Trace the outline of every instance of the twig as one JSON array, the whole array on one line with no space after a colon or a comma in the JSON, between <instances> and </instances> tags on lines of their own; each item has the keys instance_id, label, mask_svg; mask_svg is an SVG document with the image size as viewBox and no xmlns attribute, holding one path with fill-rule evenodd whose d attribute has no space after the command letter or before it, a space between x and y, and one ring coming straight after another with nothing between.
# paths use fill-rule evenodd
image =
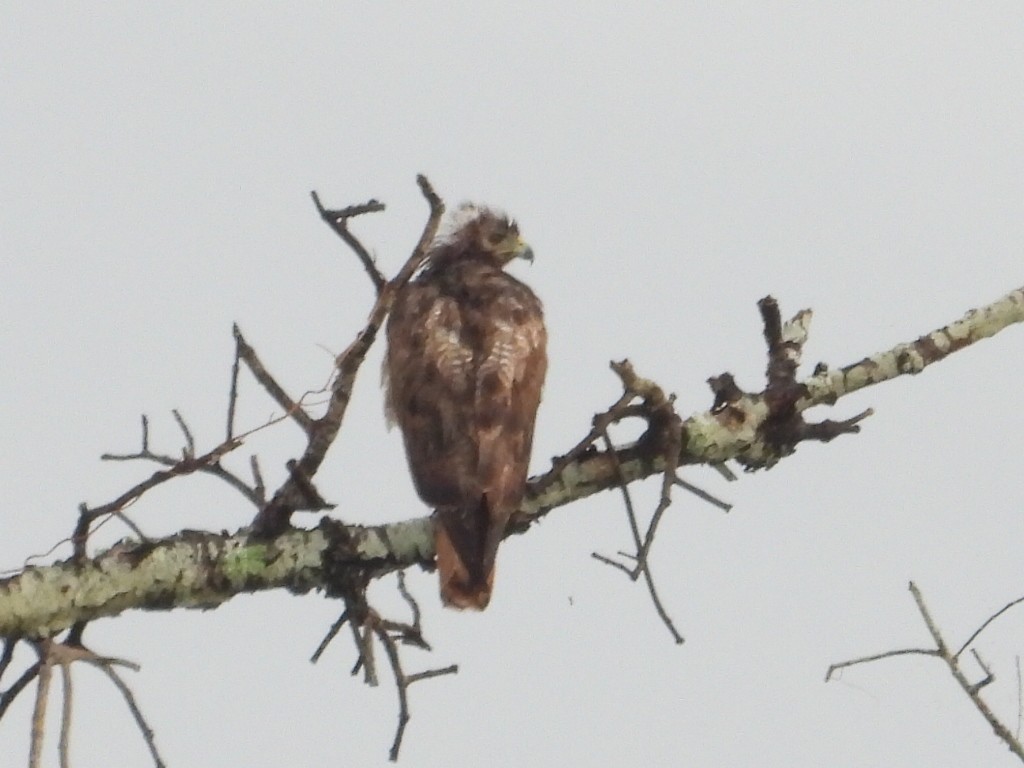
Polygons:
<instances>
[{"instance_id":1,"label":"twig","mask_svg":"<svg viewBox=\"0 0 1024 768\"><path fill-rule=\"evenodd\" d=\"M1017 726L1015 732L1015 737L1019 742L1021 735L1022 718L1024 720L1024 679L1022 679L1021 663L1020 656L1016 654L1015 659L1015 665L1017 680L1017 697L1018 701L1017 720Z\"/></svg>"},{"instance_id":2,"label":"twig","mask_svg":"<svg viewBox=\"0 0 1024 768\"><path fill-rule=\"evenodd\" d=\"M732 510L733 505L718 498L697 486L686 481L677 475L674 480L675 484L683 488L687 491L704 501L718 508L727 513Z\"/></svg>"},{"instance_id":3,"label":"twig","mask_svg":"<svg viewBox=\"0 0 1024 768\"><path fill-rule=\"evenodd\" d=\"M38 676L42 666L40 662L35 662L22 673L22 674L7 690L0 694L0 719L2 719L6 711L21 692Z\"/></svg>"},{"instance_id":4,"label":"twig","mask_svg":"<svg viewBox=\"0 0 1024 768\"><path fill-rule=\"evenodd\" d=\"M173 477L198 472L210 474L223 480L252 501L253 497L252 489L242 480L219 464L220 459L241 445L244 438L256 432L273 425L276 420L272 420L232 439L221 443L200 456L188 456L177 458L164 454L158 454L145 447L138 452L125 454L105 453L100 456L100 460L115 462L140 461L149 461L169 468L170 472L158 472L149 480L139 484L102 508L98 507L93 510L97 516L111 512L115 507L120 508L160 483Z\"/></svg>"},{"instance_id":5,"label":"twig","mask_svg":"<svg viewBox=\"0 0 1024 768\"><path fill-rule=\"evenodd\" d=\"M383 290L387 281L377 267L372 257L361 243L348 229L348 219L371 212L379 212L385 210L385 205L375 200L371 200L364 204L353 206L338 210L328 210L323 207L316 192L312 191L311 196L320 216L345 243L357 254L373 284L378 296Z\"/></svg>"},{"instance_id":6,"label":"twig","mask_svg":"<svg viewBox=\"0 0 1024 768\"><path fill-rule=\"evenodd\" d=\"M672 636L675 643L678 645L684 644L685 639L678 631L663 605L659 596L649 566L644 566L643 573L650 597L655 608L659 616Z\"/></svg>"},{"instance_id":7,"label":"twig","mask_svg":"<svg viewBox=\"0 0 1024 768\"><path fill-rule=\"evenodd\" d=\"M38 768L40 763L45 727L45 717L52 673L52 665L44 649L41 656L38 678L36 697L31 724L31 737L29 761L29 768Z\"/></svg>"},{"instance_id":8,"label":"twig","mask_svg":"<svg viewBox=\"0 0 1024 768\"><path fill-rule=\"evenodd\" d=\"M250 466L253 477L253 484L252 489L259 506L262 506L265 501L266 488L259 465L258 457L254 454L250 458Z\"/></svg>"},{"instance_id":9,"label":"twig","mask_svg":"<svg viewBox=\"0 0 1024 768\"><path fill-rule=\"evenodd\" d=\"M639 552L642 546L642 542L637 519L630 492L613 444L606 430L603 435L606 450L612 461L619 479L619 488L622 494L630 530L635 548ZM629 571L631 579L635 581L638 577L639 573L646 565L638 559L636 568Z\"/></svg>"},{"instance_id":10,"label":"twig","mask_svg":"<svg viewBox=\"0 0 1024 768\"><path fill-rule=\"evenodd\" d=\"M70 768L70 733L72 717L73 691L71 672L68 664L61 665L63 695L60 731L58 749L61 768Z\"/></svg>"},{"instance_id":11,"label":"twig","mask_svg":"<svg viewBox=\"0 0 1024 768\"><path fill-rule=\"evenodd\" d=\"M185 447L183 450L183 458L187 460L194 458L195 454L195 441L191 431L181 414L177 409L172 409L172 414L175 420L182 432L185 440Z\"/></svg>"},{"instance_id":12,"label":"twig","mask_svg":"<svg viewBox=\"0 0 1024 768\"><path fill-rule=\"evenodd\" d=\"M397 760L405 729L411 717L408 705L408 683L403 672L398 651L395 643L386 631L381 630L376 633L383 645L394 675L399 702L398 724L388 758L393 762Z\"/></svg>"},{"instance_id":13,"label":"twig","mask_svg":"<svg viewBox=\"0 0 1024 768\"><path fill-rule=\"evenodd\" d=\"M377 673L373 639L373 628L370 623L366 623L360 630L353 625L356 644L359 654L359 660L364 671L364 683L370 687L376 687L380 684ZM359 669L358 665L353 668L353 675Z\"/></svg>"},{"instance_id":14,"label":"twig","mask_svg":"<svg viewBox=\"0 0 1024 768\"><path fill-rule=\"evenodd\" d=\"M156 768L165 768L165 764L160 755L156 745L154 732L147 722L139 707L131 690L128 686L114 670L109 663L104 664L94 663L99 669L105 673L122 695L144 740L154 762Z\"/></svg>"},{"instance_id":15,"label":"twig","mask_svg":"<svg viewBox=\"0 0 1024 768\"><path fill-rule=\"evenodd\" d=\"M405 572L401 570L397 572L397 586L399 593L410 607L412 618L411 626L415 628L416 632L422 637L421 628L421 611L418 603L407 588L405 577Z\"/></svg>"},{"instance_id":16,"label":"twig","mask_svg":"<svg viewBox=\"0 0 1024 768\"><path fill-rule=\"evenodd\" d=\"M1024 747L994 714L980 695L979 689L967 679L960 667L958 658L950 652L927 608L918 587L911 581L909 588L928 629L935 643L940 656L946 663L952 675L996 734L1019 759L1024 763ZM992 677L990 671L987 676Z\"/></svg>"},{"instance_id":17,"label":"twig","mask_svg":"<svg viewBox=\"0 0 1024 768\"><path fill-rule=\"evenodd\" d=\"M290 397L267 370L252 347L245 339L238 325L233 324L233 334L236 341L236 354L246 365L256 380L278 405L286 415L295 421L308 435L312 433L316 421L303 409L301 405Z\"/></svg>"},{"instance_id":18,"label":"twig","mask_svg":"<svg viewBox=\"0 0 1024 768\"><path fill-rule=\"evenodd\" d=\"M309 661L314 664L318 662L320 657L342 628L348 622L349 614L347 608L332 625L326 635L321 641Z\"/></svg>"},{"instance_id":19,"label":"twig","mask_svg":"<svg viewBox=\"0 0 1024 768\"><path fill-rule=\"evenodd\" d=\"M611 558L596 552L591 552L591 557L602 563L622 571L628 578L633 579L633 569L627 567L621 563Z\"/></svg>"},{"instance_id":20,"label":"twig","mask_svg":"<svg viewBox=\"0 0 1024 768\"><path fill-rule=\"evenodd\" d=\"M681 419L672 411L669 422L665 429L665 435L667 443L665 449L665 467L662 479L662 488L659 502L653 514L642 546L638 551L638 569L641 563L646 565L648 555L658 526L664 513L672 503L671 493L677 477L676 473L681 445L680 441L681 429Z\"/></svg>"},{"instance_id":21,"label":"twig","mask_svg":"<svg viewBox=\"0 0 1024 768\"><path fill-rule=\"evenodd\" d=\"M449 674L456 674L459 666L453 665L439 669L430 670L407 676L403 670L397 645L394 639L383 626L375 626L374 631L384 648L394 676L399 702L398 724L392 745L389 754L389 758L392 762L397 761L406 726L411 718L408 700L408 687L418 681Z\"/></svg>"},{"instance_id":22,"label":"twig","mask_svg":"<svg viewBox=\"0 0 1024 768\"><path fill-rule=\"evenodd\" d=\"M971 691L976 693L995 680L994 675L988 665L985 663L976 649L972 648L971 652L976 662L986 674L985 678L975 683L971 687Z\"/></svg>"},{"instance_id":23,"label":"twig","mask_svg":"<svg viewBox=\"0 0 1024 768\"><path fill-rule=\"evenodd\" d=\"M1024 596L1011 601L986 619L971 635L956 652L953 656L958 658L977 638L980 634L998 618L1012 608L1024 602Z\"/></svg>"},{"instance_id":24,"label":"twig","mask_svg":"<svg viewBox=\"0 0 1024 768\"><path fill-rule=\"evenodd\" d=\"M0 654L0 678L1 680L13 658L14 650L18 640L9 638L6 638L3 643L3 650Z\"/></svg>"},{"instance_id":25,"label":"twig","mask_svg":"<svg viewBox=\"0 0 1024 768\"><path fill-rule=\"evenodd\" d=\"M977 652L972 649L973 656L986 675L980 681L970 682L960 664L960 653L976 639L981 630L974 632L968 642L956 653L951 652L926 605L920 591L914 582L910 582L909 588L921 616L935 644L935 649L906 649L888 652L831 665L826 675L827 682L837 670L858 664L896 656L912 654L938 657L945 663L950 673L978 711L982 715L998 738L1004 742L1011 752L1024 762L1024 746L996 716L981 695L981 690L995 680L995 676ZM1012 602L986 621L982 629L1013 604Z\"/></svg>"},{"instance_id":26,"label":"twig","mask_svg":"<svg viewBox=\"0 0 1024 768\"><path fill-rule=\"evenodd\" d=\"M619 376L624 388L623 396L604 415L595 417L592 434L596 432L604 439L605 455L609 457L622 494L636 554L629 556L636 562L632 570L607 557L594 552L591 557L625 572L635 582L642 574L655 610L678 645L685 642L664 607L658 594L648 560L648 556L659 524L671 501L671 492L676 480L676 472L682 447L682 424L673 407L673 398L667 397L662 389L649 380L639 377L628 360L610 363L612 370ZM645 534L641 537L638 521L628 488L628 481L608 431L609 424L618 419L623 411L637 396L644 401L640 415L648 421L648 429L640 442L656 443L664 461L661 495Z\"/></svg>"},{"instance_id":27,"label":"twig","mask_svg":"<svg viewBox=\"0 0 1024 768\"><path fill-rule=\"evenodd\" d=\"M457 674L459 670L458 665L450 665L446 667L429 670L406 676L406 681L409 685L418 681L451 674Z\"/></svg>"},{"instance_id":28,"label":"twig","mask_svg":"<svg viewBox=\"0 0 1024 768\"><path fill-rule=\"evenodd\" d=\"M231 370L226 426L225 440L232 440L234 436L235 420L235 416L238 397L238 386L240 370L241 356L238 342L236 336L236 348Z\"/></svg>"},{"instance_id":29,"label":"twig","mask_svg":"<svg viewBox=\"0 0 1024 768\"><path fill-rule=\"evenodd\" d=\"M75 559L80 562L87 558L86 547L91 525L97 519L106 515L116 515L148 491L173 478L197 472L206 472L222 478L252 500L252 491L241 481L218 464L221 457L238 447L241 443L241 437L222 443L201 456L183 458L177 461L151 452L148 448L148 424L144 417L143 424L143 448L139 453L130 455L104 454L101 459L111 461L124 461L134 459L144 459L167 465L169 469L156 471L148 478L129 489L113 500L98 507L90 508L84 504L80 505L78 521L71 537ZM141 533L133 524L129 524L136 532Z\"/></svg>"},{"instance_id":30,"label":"twig","mask_svg":"<svg viewBox=\"0 0 1024 768\"><path fill-rule=\"evenodd\" d=\"M70 672L70 665L79 660L101 670L112 682L124 698L149 750L157 768L164 768L164 763L156 747L153 732L146 722L130 688L113 668L119 665L138 672L139 664L115 657L101 656L83 646L66 643L60 644L45 639L39 645L41 660L40 687L44 685L43 674L47 675L46 685L52 665L60 665L64 679L64 697L59 748L62 768L68 764L68 742L71 724L71 700L72 690ZM79 631L70 633L75 634L76 638L80 636L80 627L76 626Z\"/></svg>"},{"instance_id":31,"label":"twig","mask_svg":"<svg viewBox=\"0 0 1024 768\"><path fill-rule=\"evenodd\" d=\"M832 664L828 668L825 677L825 682L829 682L833 677L835 673L849 667L872 662L884 659L906 655L914 655L939 656L939 652L934 649L907 648L870 655Z\"/></svg>"}]
</instances>

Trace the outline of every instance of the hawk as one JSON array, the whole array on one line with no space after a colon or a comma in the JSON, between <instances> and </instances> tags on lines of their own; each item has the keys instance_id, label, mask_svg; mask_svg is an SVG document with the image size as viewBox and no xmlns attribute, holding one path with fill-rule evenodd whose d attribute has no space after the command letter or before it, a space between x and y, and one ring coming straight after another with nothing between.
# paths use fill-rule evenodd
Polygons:
<instances>
[{"instance_id":1,"label":"hawk","mask_svg":"<svg viewBox=\"0 0 1024 768\"><path fill-rule=\"evenodd\" d=\"M490 209L464 204L430 246L421 274L396 293L388 322L384 376L388 419L400 427L415 487L422 500L434 508L435 550L442 602L447 606L483 610L491 599L496 551L511 515L519 507L524 494L535 421L547 365L546 336L541 303L530 288L503 270L517 256L532 261L532 250L521 240L516 222Z\"/></svg>"}]
</instances>

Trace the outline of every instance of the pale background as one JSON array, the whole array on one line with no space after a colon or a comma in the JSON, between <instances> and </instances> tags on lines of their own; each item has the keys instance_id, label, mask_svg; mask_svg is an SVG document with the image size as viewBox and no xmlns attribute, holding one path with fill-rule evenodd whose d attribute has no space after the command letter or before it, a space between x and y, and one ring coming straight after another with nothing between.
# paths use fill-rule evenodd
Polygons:
<instances>
[{"instance_id":1,"label":"pale background","mask_svg":"<svg viewBox=\"0 0 1024 768\"><path fill-rule=\"evenodd\" d=\"M755 300L772 292L788 315L809 305L816 313L806 360L842 365L946 323L1022 284L1024 231L1024 7L1019 3L547 3L508 3L4 4L0 10L0 486L0 568L14 568L70 533L78 502L104 503L151 468L100 464L99 453L137 448L139 413L151 414L153 446L174 453L181 441L168 411L180 407L204 448L221 439L231 350L234 320L293 393L321 386L369 310L371 288L355 259L314 215L309 189L336 207L379 197L390 209L354 226L390 274L407 256L426 217L413 175L424 171L452 205L465 198L500 205L517 216L538 260L517 270L546 301L552 361L536 436L535 471L573 444L619 392L607 360L625 357L678 396L683 414L710 406L705 378L730 369L748 388L760 388L764 357ZM1024 333L1016 327L932 369L841 401L834 418L876 407L861 436L805 447L777 468L730 485L704 469L686 475L737 505L728 515L680 494L651 560L666 603L688 642L674 647L641 588L589 557L626 546L628 534L618 495L609 493L561 510L502 549L496 599L482 616L440 610L433 575L410 573L436 653L406 656L409 671L459 662L460 675L415 685L402 765L997 766L1016 764L936 660L910 657L858 668L826 686L822 676L831 661L929 641L905 585L916 578L952 643L964 639L986 615L1021 593ZM143 663L131 680L170 766L383 765L396 721L394 688L368 689L347 674L354 655L344 635L315 668L306 661L340 607L317 596L270 594L238 599L214 612L133 613L89 627L91 647ZM376 347L362 372L345 430L318 479L344 521L382 522L420 515L396 434L384 430ZM121 700L95 670L75 669L74 765L146 765L149 758ZM131 511L151 536L190 528L237 529L252 511L213 480L186 480L158 490ZM1014 725L1024 614L998 623L978 646L998 674L989 700ZM25 765L31 696L24 695L0 727L0 766ZM300 439L287 425L255 445L273 482ZM274 409L250 384L240 418L254 425ZM649 510L654 485L637 492ZM100 541L124 535L111 523Z\"/></svg>"}]
</instances>

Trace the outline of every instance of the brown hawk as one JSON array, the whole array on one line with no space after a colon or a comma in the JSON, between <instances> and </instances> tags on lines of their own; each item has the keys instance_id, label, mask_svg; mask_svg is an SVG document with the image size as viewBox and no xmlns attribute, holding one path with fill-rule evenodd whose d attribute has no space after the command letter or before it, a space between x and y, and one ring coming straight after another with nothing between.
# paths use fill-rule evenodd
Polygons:
<instances>
[{"instance_id":1,"label":"brown hawk","mask_svg":"<svg viewBox=\"0 0 1024 768\"><path fill-rule=\"evenodd\" d=\"M489 209L466 204L461 207L431 246L421 273L396 294L387 326L388 347L384 364L387 414L401 429L414 483L420 497L435 509L435 544L441 596L445 605L483 610L491 599L496 551L512 513L519 507L524 494L535 421L547 365L546 336L541 303L530 288L503 270L515 256L532 260L532 250L521 240L516 223Z\"/></svg>"}]
</instances>

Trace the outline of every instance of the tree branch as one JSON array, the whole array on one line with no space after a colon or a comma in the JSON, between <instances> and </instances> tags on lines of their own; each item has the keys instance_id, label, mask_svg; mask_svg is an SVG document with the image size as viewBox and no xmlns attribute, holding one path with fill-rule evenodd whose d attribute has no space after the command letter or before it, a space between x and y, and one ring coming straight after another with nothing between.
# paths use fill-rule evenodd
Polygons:
<instances>
[{"instance_id":1,"label":"tree branch","mask_svg":"<svg viewBox=\"0 0 1024 768\"><path fill-rule=\"evenodd\" d=\"M383 526L348 526L326 518L313 530L295 529L265 541L250 541L251 529L244 528L231 535L193 531L146 543L127 540L79 565L67 560L48 567L28 567L16 575L0 581L0 638L46 637L79 621L115 615L129 608L165 610L177 607L210 607L241 593L280 588L301 592L318 587L330 591L339 568L350 567L374 578L413 565L431 568L434 556L431 518L427 516ZM659 445L643 439L602 453L590 446L554 460L552 470L529 481L526 498L507 534L521 533L550 511L593 494L665 472L666 462ZM779 449L766 441L763 429L772 413L765 394L740 394L724 404L682 420L679 465L741 460L751 466L766 465ZM828 378L837 388L826 393L820 386L827 376L818 374L798 386L812 393L796 402L797 409L838 399L844 394L903 374L895 369L883 377L878 361L894 358L911 344L899 346L842 370L847 374ZM976 341L1024 319L1024 288L922 339L945 334ZM875 370L874 380L866 383L855 372Z\"/></svg>"},{"instance_id":2,"label":"tree branch","mask_svg":"<svg viewBox=\"0 0 1024 768\"><path fill-rule=\"evenodd\" d=\"M986 675L980 680L973 682L967 677L961 665L961 654L993 621L1020 600L1014 601L988 618L958 651L952 651L940 631L925 603L922 594L914 582L910 582L909 588L921 616L935 645L934 649L906 649L886 652L831 665L826 675L826 683L839 669L901 655L915 654L937 657L943 661L954 679L997 736L1020 761L1024 763L1024 745L995 714L981 695L981 690L994 681L995 677L989 666L983 661L975 649L971 649L976 662Z\"/></svg>"}]
</instances>

